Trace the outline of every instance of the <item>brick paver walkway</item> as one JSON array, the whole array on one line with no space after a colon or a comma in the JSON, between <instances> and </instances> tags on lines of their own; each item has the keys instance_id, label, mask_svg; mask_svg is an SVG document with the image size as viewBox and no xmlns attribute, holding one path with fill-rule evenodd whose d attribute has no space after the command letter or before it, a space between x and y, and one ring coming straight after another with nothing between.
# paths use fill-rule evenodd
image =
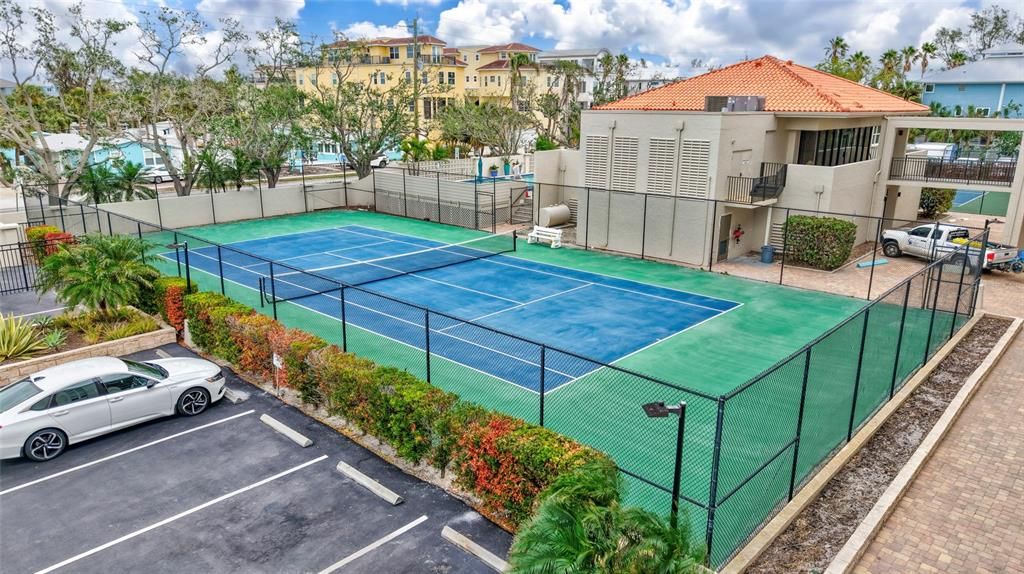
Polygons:
<instances>
[{"instance_id":1,"label":"brick paver walkway","mask_svg":"<svg viewBox=\"0 0 1024 574\"><path fill-rule=\"evenodd\" d=\"M853 571L858 574L933 572L966 573L1024 573L1024 336L1019 335L978 391L896 507Z\"/></svg>"}]
</instances>

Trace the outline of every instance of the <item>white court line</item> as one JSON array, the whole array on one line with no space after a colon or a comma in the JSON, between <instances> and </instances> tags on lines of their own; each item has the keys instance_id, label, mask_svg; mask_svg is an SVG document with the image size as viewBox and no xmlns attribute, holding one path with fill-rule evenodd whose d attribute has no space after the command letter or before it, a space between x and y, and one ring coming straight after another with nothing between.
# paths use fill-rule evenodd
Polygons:
<instances>
[{"instance_id":1,"label":"white court line","mask_svg":"<svg viewBox=\"0 0 1024 574\"><path fill-rule=\"evenodd\" d=\"M16 318L22 318L27 317L64 310L67 307L61 306L61 307L40 311L33 312L20 315L16 316Z\"/></svg>"},{"instance_id":2,"label":"white court line","mask_svg":"<svg viewBox=\"0 0 1024 574\"><path fill-rule=\"evenodd\" d=\"M246 415L252 414L254 410L241 413L161 438L151 442L123 451L68 469L1 491L0 496L14 492L64 475L114 459L185 435L230 421Z\"/></svg>"},{"instance_id":3,"label":"white court line","mask_svg":"<svg viewBox=\"0 0 1024 574\"><path fill-rule=\"evenodd\" d=\"M286 476L309 466L327 459L328 455L324 455L226 494L145 527L67 559L36 572L36 574L45 574L56 570L141 535L176 521L187 516Z\"/></svg>"},{"instance_id":4,"label":"white court line","mask_svg":"<svg viewBox=\"0 0 1024 574\"><path fill-rule=\"evenodd\" d=\"M329 574L354 561L407 532L428 519L425 514L417 519L370 544L343 559L320 571L320 574Z\"/></svg>"},{"instance_id":5,"label":"white court line","mask_svg":"<svg viewBox=\"0 0 1024 574\"><path fill-rule=\"evenodd\" d=\"M440 329L441 332L469 323L475 323L483 319L510 311L519 308L523 307L548 299L556 297L581 289L595 285L591 282L583 285L566 290L561 291L529 301L523 302L517 305L476 317L463 321L451 326Z\"/></svg>"}]
</instances>

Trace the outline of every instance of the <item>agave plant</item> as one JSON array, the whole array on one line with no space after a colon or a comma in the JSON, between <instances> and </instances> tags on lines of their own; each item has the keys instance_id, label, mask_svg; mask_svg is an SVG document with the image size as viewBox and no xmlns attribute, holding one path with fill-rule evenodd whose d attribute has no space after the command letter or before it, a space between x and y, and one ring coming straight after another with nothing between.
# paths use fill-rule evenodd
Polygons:
<instances>
[{"instance_id":1,"label":"agave plant","mask_svg":"<svg viewBox=\"0 0 1024 574\"><path fill-rule=\"evenodd\" d=\"M47 347L31 323L12 314L0 320L0 362L29 356Z\"/></svg>"},{"instance_id":2,"label":"agave plant","mask_svg":"<svg viewBox=\"0 0 1024 574\"><path fill-rule=\"evenodd\" d=\"M32 322L36 327L43 330L47 330L51 329L54 325L54 318L49 315L40 315Z\"/></svg>"},{"instance_id":3,"label":"agave plant","mask_svg":"<svg viewBox=\"0 0 1024 574\"><path fill-rule=\"evenodd\" d=\"M62 346L67 341L67 332L62 329L54 329L45 335L42 340L46 347L49 349L55 350Z\"/></svg>"}]
</instances>

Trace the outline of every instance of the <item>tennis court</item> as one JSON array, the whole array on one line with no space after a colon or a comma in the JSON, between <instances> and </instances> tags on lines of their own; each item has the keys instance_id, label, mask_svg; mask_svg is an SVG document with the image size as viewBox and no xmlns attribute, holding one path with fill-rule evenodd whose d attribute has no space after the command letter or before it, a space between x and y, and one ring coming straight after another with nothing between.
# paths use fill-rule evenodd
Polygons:
<instances>
[{"instance_id":1,"label":"tennis court","mask_svg":"<svg viewBox=\"0 0 1024 574\"><path fill-rule=\"evenodd\" d=\"M951 211L961 213L965 213L998 216L1003 216L1007 214L1010 196L1010 192L988 192L964 190L956 190Z\"/></svg>"},{"instance_id":2,"label":"tennis court","mask_svg":"<svg viewBox=\"0 0 1024 574\"><path fill-rule=\"evenodd\" d=\"M738 307L740 303L698 294L502 256L515 250L514 235L489 236L451 244L358 225L343 226L232 243L221 264L212 245L191 250L193 267L216 274L223 264L225 278L260 292L265 301L289 302L333 318L341 311L341 289L330 281L367 288L346 291L345 313L348 323L424 351L423 314L412 307L380 306L381 295L432 309L431 352L525 389L539 392L538 359L533 348L510 337L481 336L483 325L609 364ZM597 363L567 355L556 368L547 369L544 389L550 392L593 371ZM267 263L248 254L286 264L272 275Z\"/></svg>"}]
</instances>

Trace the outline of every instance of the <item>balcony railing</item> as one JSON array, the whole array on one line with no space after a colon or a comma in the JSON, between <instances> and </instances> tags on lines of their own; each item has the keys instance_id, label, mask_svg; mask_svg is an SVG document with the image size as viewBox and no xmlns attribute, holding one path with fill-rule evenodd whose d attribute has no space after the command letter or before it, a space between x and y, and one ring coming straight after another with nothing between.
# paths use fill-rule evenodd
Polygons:
<instances>
[{"instance_id":1,"label":"balcony railing","mask_svg":"<svg viewBox=\"0 0 1024 574\"><path fill-rule=\"evenodd\" d=\"M786 164L776 163L761 163L760 177L744 177L728 176L728 191L727 200L731 202L750 204L766 201L778 198L786 184L787 168Z\"/></svg>"},{"instance_id":2,"label":"balcony railing","mask_svg":"<svg viewBox=\"0 0 1024 574\"><path fill-rule=\"evenodd\" d=\"M889 179L894 180L908 180L928 182L943 182L963 184L981 184L1010 187L1014 178L1017 165L1016 161L994 161L978 159L959 159L955 160L936 158L914 157L892 158Z\"/></svg>"},{"instance_id":3,"label":"balcony railing","mask_svg":"<svg viewBox=\"0 0 1024 574\"><path fill-rule=\"evenodd\" d=\"M355 58L355 63L365 65L386 65L391 63L391 57L363 55Z\"/></svg>"}]
</instances>

